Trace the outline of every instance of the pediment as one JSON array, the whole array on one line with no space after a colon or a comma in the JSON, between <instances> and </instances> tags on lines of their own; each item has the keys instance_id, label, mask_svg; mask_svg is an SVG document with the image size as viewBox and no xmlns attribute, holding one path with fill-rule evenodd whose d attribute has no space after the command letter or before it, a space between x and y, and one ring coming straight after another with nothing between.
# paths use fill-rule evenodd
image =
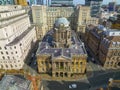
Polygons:
<instances>
[{"instance_id":1,"label":"pediment","mask_svg":"<svg viewBox=\"0 0 120 90\"><path fill-rule=\"evenodd\" d=\"M53 58L53 61L67 61L65 62L71 61L71 59L63 56L61 56Z\"/></svg>"}]
</instances>

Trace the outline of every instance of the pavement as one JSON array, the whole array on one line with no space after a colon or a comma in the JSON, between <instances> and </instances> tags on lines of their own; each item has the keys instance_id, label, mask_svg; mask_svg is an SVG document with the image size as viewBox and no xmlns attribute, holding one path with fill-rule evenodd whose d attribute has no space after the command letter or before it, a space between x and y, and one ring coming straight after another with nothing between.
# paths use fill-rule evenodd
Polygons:
<instances>
[{"instance_id":1,"label":"pavement","mask_svg":"<svg viewBox=\"0 0 120 90\"><path fill-rule=\"evenodd\" d=\"M51 77L50 75L46 74L40 74L40 76L42 79L42 80L55 81L62 81L60 80L67 81L77 81L87 79L87 76L85 75L79 75L72 77L68 78L70 77Z\"/></svg>"}]
</instances>

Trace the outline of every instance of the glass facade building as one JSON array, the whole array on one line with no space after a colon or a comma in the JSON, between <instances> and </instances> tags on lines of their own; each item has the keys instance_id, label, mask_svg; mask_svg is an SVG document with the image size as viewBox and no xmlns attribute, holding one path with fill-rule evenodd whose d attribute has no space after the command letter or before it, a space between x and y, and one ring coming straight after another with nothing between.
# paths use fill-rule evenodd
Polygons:
<instances>
[{"instance_id":1,"label":"glass facade building","mask_svg":"<svg viewBox=\"0 0 120 90\"><path fill-rule=\"evenodd\" d=\"M14 5L15 4L14 0L0 0L0 5Z\"/></svg>"},{"instance_id":2,"label":"glass facade building","mask_svg":"<svg viewBox=\"0 0 120 90\"><path fill-rule=\"evenodd\" d=\"M39 5L44 5L44 0L36 0L36 3Z\"/></svg>"},{"instance_id":3,"label":"glass facade building","mask_svg":"<svg viewBox=\"0 0 120 90\"><path fill-rule=\"evenodd\" d=\"M51 0L51 5L59 4L58 5L60 4L61 5L73 5L73 0Z\"/></svg>"},{"instance_id":4,"label":"glass facade building","mask_svg":"<svg viewBox=\"0 0 120 90\"><path fill-rule=\"evenodd\" d=\"M101 5L103 1L104 0L85 0L85 4L86 6L90 6L91 8L91 15L92 17L96 17L100 10Z\"/></svg>"}]
</instances>

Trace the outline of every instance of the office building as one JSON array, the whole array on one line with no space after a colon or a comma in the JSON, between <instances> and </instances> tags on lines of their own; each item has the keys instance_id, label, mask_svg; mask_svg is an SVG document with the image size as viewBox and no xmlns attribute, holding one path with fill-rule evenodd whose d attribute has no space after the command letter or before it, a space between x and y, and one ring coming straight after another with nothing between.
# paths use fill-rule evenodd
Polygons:
<instances>
[{"instance_id":1,"label":"office building","mask_svg":"<svg viewBox=\"0 0 120 90\"><path fill-rule=\"evenodd\" d=\"M86 45L89 49L91 54L97 59L100 61L103 66L107 69L116 69L120 68L120 49L119 51L120 45L120 31L116 29L109 29L103 28L105 27L101 25L97 26L89 25L86 30L85 39Z\"/></svg>"},{"instance_id":2,"label":"office building","mask_svg":"<svg viewBox=\"0 0 120 90\"><path fill-rule=\"evenodd\" d=\"M39 5L44 5L44 0L36 0L36 4ZM45 1L46 1L47 0L45 0Z\"/></svg>"},{"instance_id":3,"label":"office building","mask_svg":"<svg viewBox=\"0 0 120 90\"><path fill-rule=\"evenodd\" d=\"M75 19L76 23L75 22L76 29L75 29L77 33L80 37L80 38L84 40L85 36L84 33L85 35L85 31L86 25L92 24L97 25L99 20L97 19L99 18L91 17L90 14L90 7L88 6L77 6L76 13L75 11L76 17Z\"/></svg>"},{"instance_id":4,"label":"office building","mask_svg":"<svg viewBox=\"0 0 120 90\"><path fill-rule=\"evenodd\" d=\"M55 22L53 29L48 32L40 43L37 52L36 56L37 54L38 71L40 73L46 73L52 75L54 77L71 77L75 75L84 75L86 71L86 63L87 55L86 51L84 47L84 44L79 40L78 39L75 32L70 28L69 23L70 23L66 18L62 17L63 18L58 18Z\"/></svg>"},{"instance_id":5,"label":"office building","mask_svg":"<svg viewBox=\"0 0 120 90\"><path fill-rule=\"evenodd\" d=\"M38 31L37 35L39 39L43 37L47 31L51 30L53 27L55 20L59 18L59 17L63 17L67 18L70 22L70 25L72 29L77 31L81 33L82 32L84 33L85 32L85 28L86 24L92 23L93 24L97 24L98 22L98 18L92 18L90 15L90 7L86 6L77 6L77 8L73 7L49 7L41 5L35 5L37 6L32 6L33 22L34 23L37 25L37 31Z\"/></svg>"},{"instance_id":6,"label":"office building","mask_svg":"<svg viewBox=\"0 0 120 90\"><path fill-rule=\"evenodd\" d=\"M35 0L29 0L29 4L30 6L34 4L35 4Z\"/></svg>"},{"instance_id":7,"label":"office building","mask_svg":"<svg viewBox=\"0 0 120 90\"><path fill-rule=\"evenodd\" d=\"M39 39L43 37L46 33L48 31L52 29L54 25L55 20L59 18L60 17L66 17L70 22L72 28L73 28L75 27L74 22L75 17L74 12L74 7L49 7L41 5L35 5L37 6L32 6L32 10L33 22L34 23L37 25L37 31L38 31L37 35Z\"/></svg>"},{"instance_id":8,"label":"office building","mask_svg":"<svg viewBox=\"0 0 120 90\"><path fill-rule=\"evenodd\" d=\"M0 0L0 5L14 5L15 4L14 0Z\"/></svg>"},{"instance_id":9,"label":"office building","mask_svg":"<svg viewBox=\"0 0 120 90\"><path fill-rule=\"evenodd\" d=\"M85 0L85 4L86 6L90 6L91 8L91 15L92 17L96 17L100 10L101 5L103 0Z\"/></svg>"},{"instance_id":10,"label":"office building","mask_svg":"<svg viewBox=\"0 0 120 90\"><path fill-rule=\"evenodd\" d=\"M115 11L116 7L116 2L109 2L108 7L109 12L115 12L116 10Z\"/></svg>"},{"instance_id":11,"label":"office building","mask_svg":"<svg viewBox=\"0 0 120 90\"><path fill-rule=\"evenodd\" d=\"M57 5L55 6L59 5L57 6L61 5L65 6L63 5L68 6L73 6L73 0L51 0L51 5Z\"/></svg>"},{"instance_id":12,"label":"office building","mask_svg":"<svg viewBox=\"0 0 120 90\"><path fill-rule=\"evenodd\" d=\"M9 6L0 6L0 37L0 69L21 69L23 67L24 63L29 52L34 45L34 44L36 41L36 33L35 28L34 26L30 24L29 17L25 10L21 8L23 7L19 5L11 5Z\"/></svg>"}]
</instances>

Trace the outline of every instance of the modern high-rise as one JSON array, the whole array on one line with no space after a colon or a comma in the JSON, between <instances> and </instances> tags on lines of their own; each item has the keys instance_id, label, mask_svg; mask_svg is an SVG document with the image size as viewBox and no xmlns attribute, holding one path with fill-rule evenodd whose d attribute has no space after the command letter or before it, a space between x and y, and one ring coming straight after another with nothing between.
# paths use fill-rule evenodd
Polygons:
<instances>
[{"instance_id":1,"label":"modern high-rise","mask_svg":"<svg viewBox=\"0 0 120 90\"><path fill-rule=\"evenodd\" d=\"M72 5L73 5L73 0L51 0L51 5L69 5L67 6Z\"/></svg>"},{"instance_id":2,"label":"modern high-rise","mask_svg":"<svg viewBox=\"0 0 120 90\"><path fill-rule=\"evenodd\" d=\"M85 0L85 4L86 6L90 6L91 8L91 15L92 17L96 17L100 10L101 5L103 0Z\"/></svg>"},{"instance_id":3,"label":"modern high-rise","mask_svg":"<svg viewBox=\"0 0 120 90\"><path fill-rule=\"evenodd\" d=\"M0 5L14 5L15 4L14 0L0 0Z\"/></svg>"},{"instance_id":4,"label":"modern high-rise","mask_svg":"<svg viewBox=\"0 0 120 90\"><path fill-rule=\"evenodd\" d=\"M32 6L30 5L35 4L35 0L29 0L29 5Z\"/></svg>"},{"instance_id":5,"label":"modern high-rise","mask_svg":"<svg viewBox=\"0 0 120 90\"><path fill-rule=\"evenodd\" d=\"M116 8L116 2L109 2L108 7L109 12L114 12Z\"/></svg>"},{"instance_id":6,"label":"modern high-rise","mask_svg":"<svg viewBox=\"0 0 120 90\"><path fill-rule=\"evenodd\" d=\"M44 3L44 0L36 0L36 4L41 5L45 4Z\"/></svg>"},{"instance_id":7,"label":"modern high-rise","mask_svg":"<svg viewBox=\"0 0 120 90\"><path fill-rule=\"evenodd\" d=\"M22 9L22 6L18 5L12 5L8 6L8 5L6 6L0 6L0 69L21 69L23 66L27 56L29 52L34 45L36 41L36 33L35 28L34 26L30 24L29 16L28 15L24 9Z\"/></svg>"}]
</instances>

